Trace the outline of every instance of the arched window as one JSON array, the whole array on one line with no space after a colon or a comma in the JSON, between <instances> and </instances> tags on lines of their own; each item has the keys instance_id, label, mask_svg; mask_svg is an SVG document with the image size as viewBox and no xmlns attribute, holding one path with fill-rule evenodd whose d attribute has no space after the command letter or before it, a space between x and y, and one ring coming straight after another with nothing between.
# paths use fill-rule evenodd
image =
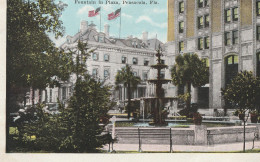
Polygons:
<instances>
[{"instance_id":1,"label":"arched window","mask_svg":"<svg viewBox=\"0 0 260 162\"><path fill-rule=\"evenodd\" d=\"M236 77L238 73L238 61L239 63L238 56L236 55L230 55L226 57L225 58L225 86L229 84L231 84L232 80L232 79ZM226 99L225 104L225 110L224 110L226 114L227 108L232 108L231 102L230 104Z\"/></svg>"},{"instance_id":2,"label":"arched window","mask_svg":"<svg viewBox=\"0 0 260 162\"><path fill-rule=\"evenodd\" d=\"M238 56L236 55L230 55L226 57L225 60L225 85L230 84L233 78L235 78L238 73Z\"/></svg>"}]
</instances>

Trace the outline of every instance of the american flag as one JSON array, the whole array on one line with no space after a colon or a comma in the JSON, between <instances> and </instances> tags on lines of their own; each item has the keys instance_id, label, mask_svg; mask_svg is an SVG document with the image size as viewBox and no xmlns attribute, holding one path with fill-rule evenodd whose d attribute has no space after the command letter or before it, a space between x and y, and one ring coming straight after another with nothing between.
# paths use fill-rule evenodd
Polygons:
<instances>
[{"instance_id":1,"label":"american flag","mask_svg":"<svg viewBox=\"0 0 260 162\"><path fill-rule=\"evenodd\" d=\"M101 8L102 7L99 7L95 10L93 10L89 11L88 16L89 17L93 17L99 14L99 12Z\"/></svg>"},{"instance_id":2,"label":"american flag","mask_svg":"<svg viewBox=\"0 0 260 162\"><path fill-rule=\"evenodd\" d=\"M108 15L108 20L112 20L116 18L120 15L121 11L121 7L120 9L117 9L116 11L109 14Z\"/></svg>"}]
</instances>

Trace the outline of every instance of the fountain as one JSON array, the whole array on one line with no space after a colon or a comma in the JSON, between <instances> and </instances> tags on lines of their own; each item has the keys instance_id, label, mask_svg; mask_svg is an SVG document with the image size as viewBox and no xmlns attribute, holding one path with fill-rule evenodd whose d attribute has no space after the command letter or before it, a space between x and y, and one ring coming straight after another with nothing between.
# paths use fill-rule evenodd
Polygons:
<instances>
[{"instance_id":1,"label":"fountain","mask_svg":"<svg viewBox=\"0 0 260 162\"><path fill-rule=\"evenodd\" d=\"M162 78L161 74L161 70L169 67L166 65L163 63L162 64L161 56L163 56L161 46L160 48L160 44L156 54L157 60L157 64L151 66L152 69L157 69L157 78L148 80L148 82L152 83L156 85L156 90L155 97L150 99L153 99L155 103L151 105L155 105L153 107L153 122L149 123L152 125L167 125L166 121L165 123L165 119L167 116L167 112L162 110L162 107L163 109L165 103L168 102L169 98L171 100L175 100L178 98L170 97L165 97L164 94L164 90L162 87L163 84L166 84L170 82L172 80Z\"/></svg>"}]
</instances>

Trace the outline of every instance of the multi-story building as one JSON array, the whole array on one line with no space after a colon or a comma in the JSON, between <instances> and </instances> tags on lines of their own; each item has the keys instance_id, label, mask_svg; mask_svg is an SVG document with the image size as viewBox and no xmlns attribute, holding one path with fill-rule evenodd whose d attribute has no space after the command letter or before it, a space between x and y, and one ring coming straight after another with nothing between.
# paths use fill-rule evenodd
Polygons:
<instances>
[{"instance_id":1,"label":"multi-story building","mask_svg":"<svg viewBox=\"0 0 260 162\"><path fill-rule=\"evenodd\" d=\"M156 38L148 39L148 32L143 32L141 39L131 36L125 39L121 38L114 38L109 35L109 25L104 25L104 32L98 32L95 27L96 25L92 23L88 24L88 22L83 20L80 25L80 31L73 36L67 36L66 42L59 47L65 50L65 51L69 49L76 51L77 43L79 39L84 42L87 42L89 48L95 49L93 53L89 57L86 62L87 66L88 73L94 77L97 77L106 82L104 83L115 87L115 77L118 71L127 64L128 64L132 67L134 75L141 77L142 82L132 94L132 98L150 97L154 96L155 89L154 85L147 82L148 78L155 78L156 73L150 67L150 65L155 64L156 58L155 59L156 50L160 44L164 50L163 43ZM42 94L42 101L45 101L49 103L56 102L58 98L62 101L67 100L72 94L73 88L76 81L75 75L71 75L70 80L61 84L61 87L51 88L46 88L45 93ZM116 91L112 88L113 95L110 97L114 99L121 101L127 101L127 94L126 89L123 85ZM39 97L36 95L35 99L37 103ZM162 75L165 75L165 71L162 71Z\"/></svg>"},{"instance_id":2,"label":"multi-story building","mask_svg":"<svg viewBox=\"0 0 260 162\"><path fill-rule=\"evenodd\" d=\"M208 108L222 108L227 105L221 96L221 88L224 88L239 71L244 70L253 71L254 75L260 76L260 0L168 0L168 41L166 45L166 49L168 60L170 60L169 64L173 65L176 56L183 53L197 53L199 57L207 59L210 72L209 83L202 88L192 88L192 102L200 103ZM176 96L182 88L180 87L174 91Z\"/></svg>"}]
</instances>

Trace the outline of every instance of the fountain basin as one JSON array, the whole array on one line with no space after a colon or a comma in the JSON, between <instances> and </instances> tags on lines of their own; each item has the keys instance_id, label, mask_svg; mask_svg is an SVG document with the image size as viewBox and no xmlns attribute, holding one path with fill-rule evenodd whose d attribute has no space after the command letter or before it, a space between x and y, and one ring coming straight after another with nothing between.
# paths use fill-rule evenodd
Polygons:
<instances>
[{"instance_id":1,"label":"fountain basin","mask_svg":"<svg viewBox=\"0 0 260 162\"><path fill-rule=\"evenodd\" d=\"M150 83L157 84L168 84L166 83L171 82L171 80L169 79L159 79L161 80L155 79L152 79L148 80Z\"/></svg>"},{"instance_id":2,"label":"fountain basin","mask_svg":"<svg viewBox=\"0 0 260 162\"><path fill-rule=\"evenodd\" d=\"M168 68L168 65L162 64L154 64L156 65L151 65L152 68L157 69L161 69Z\"/></svg>"}]
</instances>

